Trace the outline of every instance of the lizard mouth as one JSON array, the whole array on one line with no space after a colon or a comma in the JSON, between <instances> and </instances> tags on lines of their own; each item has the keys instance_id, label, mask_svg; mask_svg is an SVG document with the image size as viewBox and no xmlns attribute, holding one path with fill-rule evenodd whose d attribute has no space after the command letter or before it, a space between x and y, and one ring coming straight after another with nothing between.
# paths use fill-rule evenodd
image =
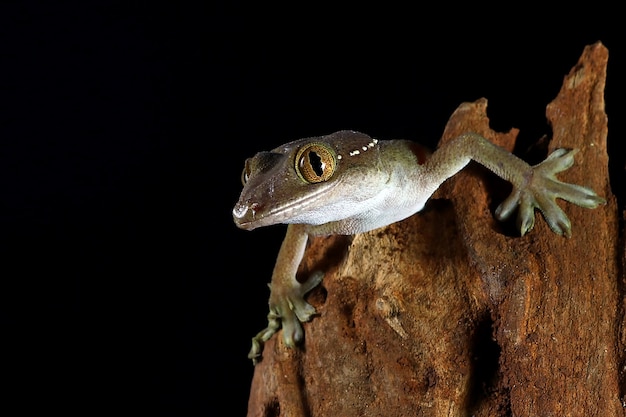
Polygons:
<instances>
[{"instance_id":1,"label":"lizard mouth","mask_svg":"<svg viewBox=\"0 0 626 417\"><path fill-rule=\"evenodd\" d=\"M236 225L240 228L246 230L251 230L261 227L276 224L300 223L307 224L319 224L326 223L328 220L320 221L316 221L314 215L307 216L305 213L310 207L321 200L328 191L337 185L339 181L316 184L315 190L309 190L306 196L289 200L283 204L272 207L268 209L267 206L255 201L245 200L240 200L235 206L233 210L233 218ZM316 207L321 206L318 203Z\"/></svg>"}]
</instances>

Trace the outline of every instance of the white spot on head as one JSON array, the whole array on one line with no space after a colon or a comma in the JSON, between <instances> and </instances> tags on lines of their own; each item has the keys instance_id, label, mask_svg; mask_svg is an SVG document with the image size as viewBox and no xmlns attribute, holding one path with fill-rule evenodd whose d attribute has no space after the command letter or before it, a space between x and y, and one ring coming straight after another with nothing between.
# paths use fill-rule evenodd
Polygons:
<instances>
[{"instance_id":1,"label":"white spot on head","mask_svg":"<svg viewBox=\"0 0 626 417\"><path fill-rule=\"evenodd\" d=\"M341 160L342 159L342 155L338 154L337 157L338 160Z\"/></svg>"},{"instance_id":2,"label":"white spot on head","mask_svg":"<svg viewBox=\"0 0 626 417\"><path fill-rule=\"evenodd\" d=\"M352 151L348 154L351 156L359 155L360 154L359 150L355 150L353 151Z\"/></svg>"},{"instance_id":3,"label":"white spot on head","mask_svg":"<svg viewBox=\"0 0 626 417\"><path fill-rule=\"evenodd\" d=\"M363 151L367 151L368 149L368 147L364 146L362 148Z\"/></svg>"}]
</instances>

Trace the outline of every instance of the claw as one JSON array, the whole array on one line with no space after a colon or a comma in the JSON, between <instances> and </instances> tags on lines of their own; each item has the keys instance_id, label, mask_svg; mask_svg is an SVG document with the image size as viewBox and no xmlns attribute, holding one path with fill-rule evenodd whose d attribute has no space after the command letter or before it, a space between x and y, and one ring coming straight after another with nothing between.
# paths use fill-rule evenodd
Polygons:
<instances>
[{"instance_id":1,"label":"claw","mask_svg":"<svg viewBox=\"0 0 626 417\"><path fill-rule=\"evenodd\" d=\"M522 237L528 232L533 229L535 222L535 216L534 211L535 205L531 198L527 196L518 193L520 201L517 220L517 224Z\"/></svg>"},{"instance_id":2,"label":"claw","mask_svg":"<svg viewBox=\"0 0 626 417\"><path fill-rule=\"evenodd\" d=\"M286 288L273 288L270 297L270 312L268 315L268 327L259 332L252 340L252 346L247 358L252 360L254 364L258 363L263 347L264 342L268 340L279 330L282 324L283 332L283 340L286 346L291 348L304 339L304 333L301 322L309 321L316 313L315 308L304 300L304 295L314 288L319 285L323 278L323 273L317 272L309 277L304 283L297 283L294 279L294 284Z\"/></svg>"},{"instance_id":3,"label":"claw","mask_svg":"<svg viewBox=\"0 0 626 417\"><path fill-rule=\"evenodd\" d=\"M565 183L556 179L554 175L571 167L574 162L574 156L578 150L570 150L561 148L554 151L541 163L533 167L533 172L527 183L520 188L514 187L513 191L509 197L497 207L495 214L499 220L506 220L517 208L518 212L517 223L522 237L534 227L535 219L534 208L539 209L552 231L557 234L567 237L571 237L571 222L565 213L556 203L556 199L559 198L585 208L595 208L607 202L590 189L579 185Z\"/></svg>"},{"instance_id":4,"label":"claw","mask_svg":"<svg viewBox=\"0 0 626 417\"><path fill-rule=\"evenodd\" d=\"M553 174L564 171L570 168L574 163L574 155L578 153L578 149L572 149L558 148L551 153L545 160L536 166L538 169L546 171Z\"/></svg>"},{"instance_id":5,"label":"claw","mask_svg":"<svg viewBox=\"0 0 626 417\"><path fill-rule=\"evenodd\" d=\"M514 189L510 196L496 208L495 215L498 220L503 221L507 219L514 213L516 208L518 208L519 204L520 196L520 191L514 188Z\"/></svg>"},{"instance_id":6,"label":"claw","mask_svg":"<svg viewBox=\"0 0 626 417\"><path fill-rule=\"evenodd\" d=\"M303 283L301 284L302 286L302 293L305 294L307 293L317 286L322 282L324 275L324 273L320 271L319 271L312 273L310 277Z\"/></svg>"}]
</instances>

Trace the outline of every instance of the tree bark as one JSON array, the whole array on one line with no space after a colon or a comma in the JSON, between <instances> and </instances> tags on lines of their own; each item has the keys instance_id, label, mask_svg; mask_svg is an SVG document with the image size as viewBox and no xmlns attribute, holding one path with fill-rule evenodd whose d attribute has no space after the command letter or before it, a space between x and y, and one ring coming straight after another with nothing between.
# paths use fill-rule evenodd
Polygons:
<instances>
[{"instance_id":1,"label":"tree bark","mask_svg":"<svg viewBox=\"0 0 626 417\"><path fill-rule=\"evenodd\" d=\"M320 269L326 272L323 284L308 296L320 315L304 325L306 338L302 348L287 349L279 336L267 341L261 362L256 366L249 402L248 417L345 416L624 416L624 348L626 344L623 291L626 254L619 233L617 204L609 185L607 146L607 118L603 107L608 51L599 43L586 48L577 64L566 77L558 97L546 107L553 134L547 152L560 147L580 149L573 167L559 175L561 180L590 187L608 200L607 205L591 211L566 203L562 205L573 223L571 240L553 234L538 213L535 229L519 238L512 224L496 222L492 211L506 196L511 187L475 163L446 182L423 211L397 224L352 237L334 236L312 240L299 271L304 275ZM441 144L468 130L478 133L512 151L518 131L499 133L491 131L486 113L487 101L462 104L449 119Z\"/></svg>"}]
</instances>

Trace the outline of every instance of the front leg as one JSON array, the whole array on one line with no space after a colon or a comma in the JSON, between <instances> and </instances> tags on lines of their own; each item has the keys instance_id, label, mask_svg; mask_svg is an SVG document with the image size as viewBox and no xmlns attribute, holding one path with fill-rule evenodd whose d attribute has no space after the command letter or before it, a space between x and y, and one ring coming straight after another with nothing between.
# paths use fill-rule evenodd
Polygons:
<instances>
[{"instance_id":1,"label":"front leg","mask_svg":"<svg viewBox=\"0 0 626 417\"><path fill-rule=\"evenodd\" d=\"M554 200L559 198L586 208L594 208L607 202L591 189L577 185L565 183L556 179L555 174L573 166L575 150L557 149L540 164L531 166L519 158L475 133L466 133L438 149L427 163L425 167L428 177L428 188L434 191L441 183L464 167L471 159L476 161L513 185L513 192L496 210L496 216L500 221L509 217L518 208L517 223L522 236L534 227L535 208L540 210L553 232L570 238L571 232L571 225L567 216Z\"/></svg>"},{"instance_id":2,"label":"front leg","mask_svg":"<svg viewBox=\"0 0 626 417\"><path fill-rule=\"evenodd\" d=\"M289 347L293 347L304 338L304 333L300 322L308 321L316 313L315 308L304 300L304 295L320 283L323 277L323 273L314 273L303 283L297 282L296 273L303 256L308 238L305 225L292 224L287 227L287 232L280 249L274 269L270 285L270 292L268 322L268 327L257 334L252 340L252 347L248 356L256 364L261 354L264 342L270 339L282 326L284 343Z\"/></svg>"},{"instance_id":3,"label":"front leg","mask_svg":"<svg viewBox=\"0 0 626 417\"><path fill-rule=\"evenodd\" d=\"M578 151L560 148L551 153L543 162L532 167L532 174L521 186L514 184L512 193L505 201L498 206L495 213L498 220L506 220L518 208L517 224L522 235L532 229L534 225L534 209L537 208L541 211L549 226L555 233L569 237L571 236L571 224L566 214L555 202L557 197L585 208L594 208L606 202L591 189L577 185L565 183L558 180L554 174L566 170L574 164L574 156Z\"/></svg>"}]
</instances>

